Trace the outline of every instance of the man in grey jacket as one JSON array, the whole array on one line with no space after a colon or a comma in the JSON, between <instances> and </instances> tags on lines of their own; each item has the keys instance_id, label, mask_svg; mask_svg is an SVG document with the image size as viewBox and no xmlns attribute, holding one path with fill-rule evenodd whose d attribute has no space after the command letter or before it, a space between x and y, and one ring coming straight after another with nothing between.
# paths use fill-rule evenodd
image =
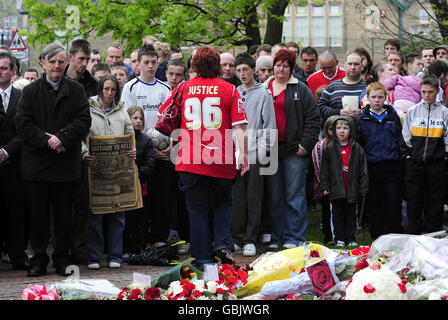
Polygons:
<instances>
[{"instance_id":1,"label":"man in grey jacket","mask_svg":"<svg viewBox=\"0 0 448 320\"><path fill-rule=\"evenodd\" d=\"M263 178L261 165L266 164L270 146L266 139L269 134L269 129L276 129L275 114L272 96L267 88L262 84L256 82L254 78L255 72L255 61L248 53L242 53L235 59L236 73L242 84L237 88L242 98L245 108L248 120L248 149L250 168L249 173L243 176L238 176L235 184L233 188L233 197L234 201L232 217L232 234L236 247L237 251L242 247L244 256L252 256L256 255L256 248L255 246L260 228L262 215L263 193Z\"/></svg>"}]
</instances>

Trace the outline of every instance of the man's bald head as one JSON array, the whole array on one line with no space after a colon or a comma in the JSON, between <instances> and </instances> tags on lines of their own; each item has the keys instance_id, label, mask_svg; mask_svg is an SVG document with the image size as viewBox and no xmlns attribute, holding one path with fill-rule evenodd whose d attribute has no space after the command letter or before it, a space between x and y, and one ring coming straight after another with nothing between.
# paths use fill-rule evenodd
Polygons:
<instances>
[{"instance_id":1,"label":"man's bald head","mask_svg":"<svg viewBox=\"0 0 448 320\"><path fill-rule=\"evenodd\" d=\"M228 80L232 79L235 75L235 66L234 61L235 63L235 58L232 54L228 52L225 52L220 55L220 62L222 74L222 79L227 80Z\"/></svg>"}]
</instances>

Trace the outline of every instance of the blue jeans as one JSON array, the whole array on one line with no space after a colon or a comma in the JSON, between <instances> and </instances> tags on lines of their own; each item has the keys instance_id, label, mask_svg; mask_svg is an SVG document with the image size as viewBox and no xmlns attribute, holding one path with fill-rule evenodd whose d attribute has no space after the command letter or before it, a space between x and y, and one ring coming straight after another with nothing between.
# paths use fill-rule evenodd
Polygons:
<instances>
[{"instance_id":1,"label":"blue jeans","mask_svg":"<svg viewBox=\"0 0 448 320\"><path fill-rule=\"evenodd\" d=\"M277 172L271 178L271 195L272 199L271 208L271 223L272 227L271 238L271 242L278 245L289 244L293 244L298 245L302 242L306 241L306 232L308 223L308 219L306 195L306 172L309 161L308 157L305 158L292 155L279 160L279 164Z\"/></svg>"},{"instance_id":2,"label":"blue jeans","mask_svg":"<svg viewBox=\"0 0 448 320\"><path fill-rule=\"evenodd\" d=\"M92 214L90 211L88 221L87 245L88 251L88 263L99 263L104 250L103 221L103 219L108 219L107 238L108 256L107 261L112 262L123 263L122 255L123 237L123 233L125 225L125 213L123 212L104 214Z\"/></svg>"},{"instance_id":3,"label":"blue jeans","mask_svg":"<svg viewBox=\"0 0 448 320\"><path fill-rule=\"evenodd\" d=\"M214 263L212 255L214 251L225 248L234 250L234 245L231 232L232 214L232 187L234 183L235 179L226 179L204 176L186 172L179 172L179 185L181 190L185 191L186 205L189 214L190 228L191 256L195 258L195 263L200 265L208 263ZM209 213L213 213L214 249L212 249L209 220Z\"/></svg>"}]
</instances>

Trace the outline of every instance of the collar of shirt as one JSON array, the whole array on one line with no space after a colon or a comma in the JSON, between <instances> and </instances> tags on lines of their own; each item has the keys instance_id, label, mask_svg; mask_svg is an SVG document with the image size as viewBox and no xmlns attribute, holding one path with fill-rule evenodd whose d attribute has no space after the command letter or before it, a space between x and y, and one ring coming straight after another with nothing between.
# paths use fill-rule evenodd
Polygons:
<instances>
[{"instance_id":1,"label":"collar of shirt","mask_svg":"<svg viewBox=\"0 0 448 320\"><path fill-rule=\"evenodd\" d=\"M333 80L338 74L339 70L339 65L338 67L337 65L335 74L331 77L326 76L326 75L323 71L322 73L325 78L329 80Z\"/></svg>"},{"instance_id":2,"label":"collar of shirt","mask_svg":"<svg viewBox=\"0 0 448 320\"><path fill-rule=\"evenodd\" d=\"M9 85L7 89L5 90L0 89L0 92L6 92L6 99L8 104L7 105L9 104L9 100L11 95L12 87L12 85Z\"/></svg>"},{"instance_id":3,"label":"collar of shirt","mask_svg":"<svg viewBox=\"0 0 448 320\"><path fill-rule=\"evenodd\" d=\"M55 91L57 91L59 88L61 84L62 80L62 77L58 82L54 82L48 79L47 75L46 77L46 81L52 86Z\"/></svg>"}]
</instances>

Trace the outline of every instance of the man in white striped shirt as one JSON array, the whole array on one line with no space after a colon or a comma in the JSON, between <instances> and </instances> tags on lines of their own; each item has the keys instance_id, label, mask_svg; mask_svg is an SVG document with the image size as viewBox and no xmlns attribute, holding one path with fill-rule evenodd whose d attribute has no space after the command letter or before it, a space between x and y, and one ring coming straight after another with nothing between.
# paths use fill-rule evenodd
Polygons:
<instances>
[{"instance_id":1,"label":"man in white striped shirt","mask_svg":"<svg viewBox=\"0 0 448 320\"><path fill-rule=\"evenodd\" d=\"M362 58L358 53L352 52L347 57L344 67L346 74L344 78L330 83L323 92L319 100L318 104L323 122L332 115L350 116L355 119L359 116L361 110L359 107L358 99L366 85L361 76L363 67L362 64ZM344 105L343 100L349 101L353 100L353 105ZM356 103L355 99L345 98L348 97L356 97Z\"/></svg>"}]
</instances>

